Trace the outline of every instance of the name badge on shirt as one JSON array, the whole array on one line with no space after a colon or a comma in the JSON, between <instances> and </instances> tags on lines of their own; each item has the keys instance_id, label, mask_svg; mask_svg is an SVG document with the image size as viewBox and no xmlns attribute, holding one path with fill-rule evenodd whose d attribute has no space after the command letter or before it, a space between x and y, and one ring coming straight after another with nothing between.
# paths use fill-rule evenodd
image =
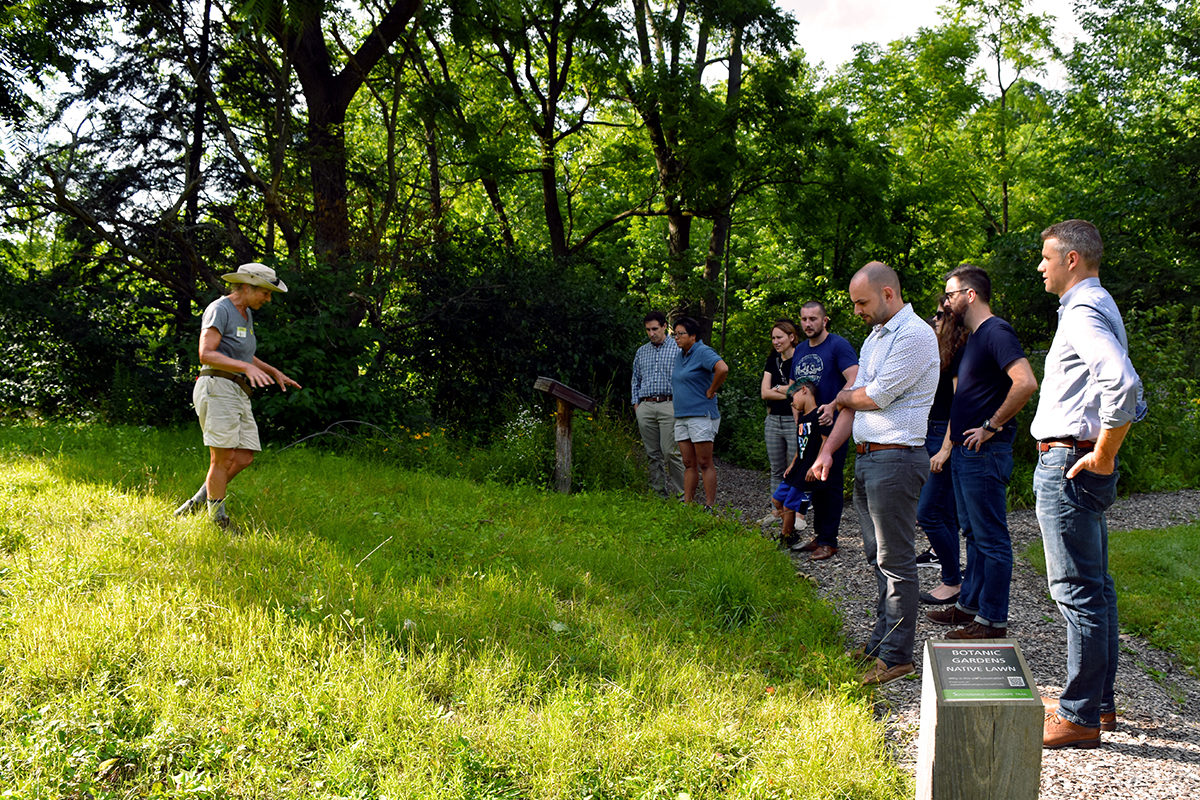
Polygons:
<instances>
[{"instance_id":1,"label":"name badge on shirt","mask_svg":"<svg viewBox=\"0 0 1200 800\"><path fill-rule=\"evenodd\" d=\"M244 326L237 326L235 334L237 338L241 338L243 339L247 337L248 329Z\"/></svg>"}]
</instances>

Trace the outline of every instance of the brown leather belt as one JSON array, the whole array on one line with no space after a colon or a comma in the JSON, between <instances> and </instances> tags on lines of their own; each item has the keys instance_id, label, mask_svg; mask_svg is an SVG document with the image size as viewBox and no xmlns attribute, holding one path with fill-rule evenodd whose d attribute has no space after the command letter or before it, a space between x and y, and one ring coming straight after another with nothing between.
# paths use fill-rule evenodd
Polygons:
<instances>
[{"instance_id":1,"label":"brown leather belt","mask_svg":"<svg viewBox=\"0 0 1200 800\"><path fill-rule=\"evenodd\" d=\"M639 402L663 402L672 401L673 395L669 394L663 394L661 395L657 395L647 396L639 398Z\"/></svg>"},{"instance_id":2,"label":"brown leather belt","mask_svg":"<svg viewBox=\"0 0 1200 800\"><path fill-rule=\"evenodd\" d=\"M253 397L253 388L250 384L248 379L244 374L211 368L203 368L199 372L200 376L206 376L217 377L229 380L239 385L248 397Z\"/></svg>"},{"instance_id":3,"label":"brown leather belt","mask_svg":"<svg viewBox=\"0 0 1200 800\"><path fill-rule=\"evenodd\" d=\"M856 443L855 450L856 454L861 455L876 451L897 449L912 450L916 446L912 446L897 444L871 443Z\"/></svg>"},{"instance_id":4,"label":"brown leather belt","mask_svg":"<svg viewBox=\"0 0 1200 800\"><path fill-rule=\"evenodd\" d=\"M1070 448L1082 451L1092 451L1095 447L1095 442L1087 440L1080 440L1069 438L1043 440L1039 441L1037 446L1039 452L1047 452L1054 448Z\"/></svg>"}]
</instances>

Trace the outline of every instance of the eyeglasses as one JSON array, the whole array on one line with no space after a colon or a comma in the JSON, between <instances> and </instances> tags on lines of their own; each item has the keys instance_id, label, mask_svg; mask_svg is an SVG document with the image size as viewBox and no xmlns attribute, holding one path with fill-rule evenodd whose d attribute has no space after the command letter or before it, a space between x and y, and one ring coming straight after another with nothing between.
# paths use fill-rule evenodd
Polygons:
<instances>
[{"instance_id":1,"label":"eyeglasses","mask_svg":"<svg viewBox=\"0 0 1200 800\"><path fill-rule=\"evenodd\" d=\"M939 320L943 319L946 314L946 312L942 310L935 311L934 318L935 320Z\"/></svg>"},{"instance_id":2,"label":"eyeglasses","mask_svg":"<svg viewBox=\"0 0 1200 800\"><path fill-rule=\"evenodd\" d=\"M949 299L952 296L956 294L968 291L971 291L971 287L967 287L961 289L945 292L943 296L943 300Z\"/></svg>"}]
</instances>

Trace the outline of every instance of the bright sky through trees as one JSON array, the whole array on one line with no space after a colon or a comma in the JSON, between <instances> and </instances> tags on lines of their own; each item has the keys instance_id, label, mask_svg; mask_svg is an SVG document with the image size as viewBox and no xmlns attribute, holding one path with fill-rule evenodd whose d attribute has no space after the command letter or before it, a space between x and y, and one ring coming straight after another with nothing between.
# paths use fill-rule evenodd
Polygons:
<instances>
[{"instance_id":1,"label":"bright sky through trees","mask_svg":"<svg viewBox=\"0 0 1200 800\"><path fill-rule=\"evenodd\" d=\"M812 63L823 61L827 70L832 71L850 59L855 45L864 42L886 43L913 34L921 27L935 26L940 20L938 9L945 4L934 0L775 0L779 7L793 14L798 21L797 40ZM1069 51L1072 41L1082 31L1075 20L1072 0L1029 0L1028 7L1031 12L1053 14L1057 20L1056 41L1065 51ZM1045 81L1054 88L1063 88L1065 76L1061 69L1052 66Z\"/></svg>"}]
</instances>

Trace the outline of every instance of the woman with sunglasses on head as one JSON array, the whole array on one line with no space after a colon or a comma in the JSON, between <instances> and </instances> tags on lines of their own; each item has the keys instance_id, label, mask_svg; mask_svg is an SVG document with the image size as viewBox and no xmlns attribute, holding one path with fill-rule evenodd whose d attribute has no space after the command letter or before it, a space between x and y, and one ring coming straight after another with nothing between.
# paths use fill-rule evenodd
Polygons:
<instances>
[{"instance_id":1,"label":"woman with sunglasses on head","mask_svg":"<svg viewBox=\"0 0 1200 800\"><path fill-rule=\"evenodd\" d=\"M792 364L794 352L799 340L795 325L789 320L779 319L771 329L771 351L767 357L761 382L760 397L767 402L767 414L764 424L765 443L770 469L770 489L772 496L783 479L783 475L795 457L797 442L797 430L787 392L792 380ZM758 521L763 526L773 525L781 519L779 511L774 509ZM804 520L802 515L798 521L800 529L804 528Z\"/></svg>"},{"instance_id":2,"label":"woman with sunglasses on head","mask_svg":"<svg viewBox=\"0 0 1200 800\"><path fill-rule=\"evenodd\" d=\"M954 490L948 463L951 447L947 432L959 361L970 330L949 308L944 295L939 302L939 309L930 321L937 335L940 359L940 380L928 421L926 449L930 457L931 473L921 492L916 520L929 539L932 548L917 556L918 566L941 567L941 583L931 591L919 593L923 603L938 605L954 603L958 599L961 583L959 528Z\"/></svg>"}]
</instances>

